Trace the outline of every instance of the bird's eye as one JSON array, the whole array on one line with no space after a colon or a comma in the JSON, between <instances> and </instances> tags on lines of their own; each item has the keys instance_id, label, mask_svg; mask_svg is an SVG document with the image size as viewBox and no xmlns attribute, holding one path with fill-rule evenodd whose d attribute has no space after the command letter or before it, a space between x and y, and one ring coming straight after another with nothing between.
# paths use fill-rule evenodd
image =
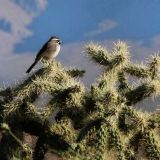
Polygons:
<instances>
[{"instance_id":1,"label":"bird's eye","mask_svg":"<svg viewBox=\"0 0 160 160\"><path fill-rule=\"evenodd\" d=\"M61 44L61 40L59 39L53 38L50 40L56 43Z\"/></svg>"},{"instance_id":2,"label":"bird's eye","mask_svg":"<svg viewBox=\"0 0 160 160\"><path fill-rule=\"evenodd\" d=\"M60 40L58 40L57 43L60 44L63 42Z\"/></svg>"}]
</instances>

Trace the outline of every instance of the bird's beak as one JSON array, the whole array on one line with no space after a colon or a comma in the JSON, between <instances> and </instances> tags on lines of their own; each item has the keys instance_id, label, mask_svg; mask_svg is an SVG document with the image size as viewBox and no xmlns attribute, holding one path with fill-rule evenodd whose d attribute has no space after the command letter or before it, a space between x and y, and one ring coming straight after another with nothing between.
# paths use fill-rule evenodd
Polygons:
<instances>
[{"instance_id":1,"label":"bird's beak","mask_svg":"<svg viewBox=\"0 0 160 160\"><path fill-rule=\"evenodd\" d=\"M64 43L60 40L59 43L60 44Z\"/></svg>"}]
</instances>

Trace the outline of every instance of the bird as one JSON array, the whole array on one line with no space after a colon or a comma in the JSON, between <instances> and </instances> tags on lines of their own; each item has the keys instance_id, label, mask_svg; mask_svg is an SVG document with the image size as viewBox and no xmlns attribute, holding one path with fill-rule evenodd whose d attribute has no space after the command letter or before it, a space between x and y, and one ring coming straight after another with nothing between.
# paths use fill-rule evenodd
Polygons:
<instances>
[{"instance_id":1,"label":"bird","mask_svg":"<svg viewBox=\"0 0 160 160\"><path fill-rule=\"evenodd\" d=\"M30 66L26 72L26 73L30 73L30 72L35 65L36 65L38 61L43 60L51 61L54 58L58 55L60 50L61 46L60 46L62 42L58 36L51 36L47 42L43 45L37 54L35 60L31 66Z\"/></svg>"}]
</instances>

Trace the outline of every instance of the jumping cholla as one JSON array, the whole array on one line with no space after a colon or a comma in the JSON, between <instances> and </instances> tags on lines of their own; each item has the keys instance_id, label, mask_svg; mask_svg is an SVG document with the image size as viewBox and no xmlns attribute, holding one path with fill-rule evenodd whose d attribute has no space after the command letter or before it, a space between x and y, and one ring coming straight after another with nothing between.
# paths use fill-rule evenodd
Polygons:
<instances>
[{"instance_id":1,"label":"jumping cholla","mask_svg":"<svg viewBox=\"0 0 160 160\"><path fill-rule=\"evenodd\" d=\"M123 42L117 42L111 52L97 44L92 43L86 46L86 52L92 61L102 66L103 72L95 83L91 85L90 89L86 88L78 81L77 77L83 76L84 71L76 69L68 70L56 61L50 63L44 62L44 68L38 70L27 79L17 85L4 89L0 90L0 121L1 127L0 154L0 160L7 160L19 158L25 160L43 160L49 152L64 160L138 160L143 159L156 160L160 160L160 115L158 111L150 113L139 110L135 107L137 103L149 97L160 96L160 78L159 74L160 66L160 58L158 55L150 58L146 65L142 64L136 64L130 61L130 54L127 45ZM45 93L51 96L44 108L36 106L35 102L40 95ZM24 143L24 132L36 137L35 146L30 146ZM133 81L137 79L137 83L131 83L131 76Z\"/></svg>"}]
</instances>

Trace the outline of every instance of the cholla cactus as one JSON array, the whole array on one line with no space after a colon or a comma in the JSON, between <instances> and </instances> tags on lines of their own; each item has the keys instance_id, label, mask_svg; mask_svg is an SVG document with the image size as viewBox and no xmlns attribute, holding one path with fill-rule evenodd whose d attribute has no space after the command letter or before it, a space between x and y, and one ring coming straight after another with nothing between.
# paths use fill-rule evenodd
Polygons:
<instances>
[{"instance_id":1,"label":"cholla cactus","mask_svg":"<svg viewBox=\"0 0 160 160\"><path fill-rule=\"evenodd\" d=\"M110 52L104 48L96 44L90 44L86 46L86 52L90 59L104 68L104 71L95 84L91 85L90 91L87 89L73 77L82 76L84 72L76 69L68 70L62 67L59 63L55 62L48 64L44 64L44 68L39 70L34 74L20 84L0 91L1 100L0 101L0 120L1 126L0 159L7 160L12 159L19 150L19 156L24 159L43 160L49 151L60 157L67 160L106 160L110 159L117 160L137 160L143 158L151 160L160 160L160 145L159 141L160 121L160 116L158 112L152 113L143 112L134 107L137 103L151 96L158 96L160 93L160 79L159 75L160 61L160 57L156 56L152 57L148 64L135 64L130 61L130 54L127 45L123 42L119 42L115 44L114 49ZM45 107L39 109L34 103L41 93L47 93L51 97ZM24 132L37 137L36 144L32 148L23 143ZM129 76L133 76L140 80L137 84L132 84L128 79Z\"/></svg>"}]
</instances>

